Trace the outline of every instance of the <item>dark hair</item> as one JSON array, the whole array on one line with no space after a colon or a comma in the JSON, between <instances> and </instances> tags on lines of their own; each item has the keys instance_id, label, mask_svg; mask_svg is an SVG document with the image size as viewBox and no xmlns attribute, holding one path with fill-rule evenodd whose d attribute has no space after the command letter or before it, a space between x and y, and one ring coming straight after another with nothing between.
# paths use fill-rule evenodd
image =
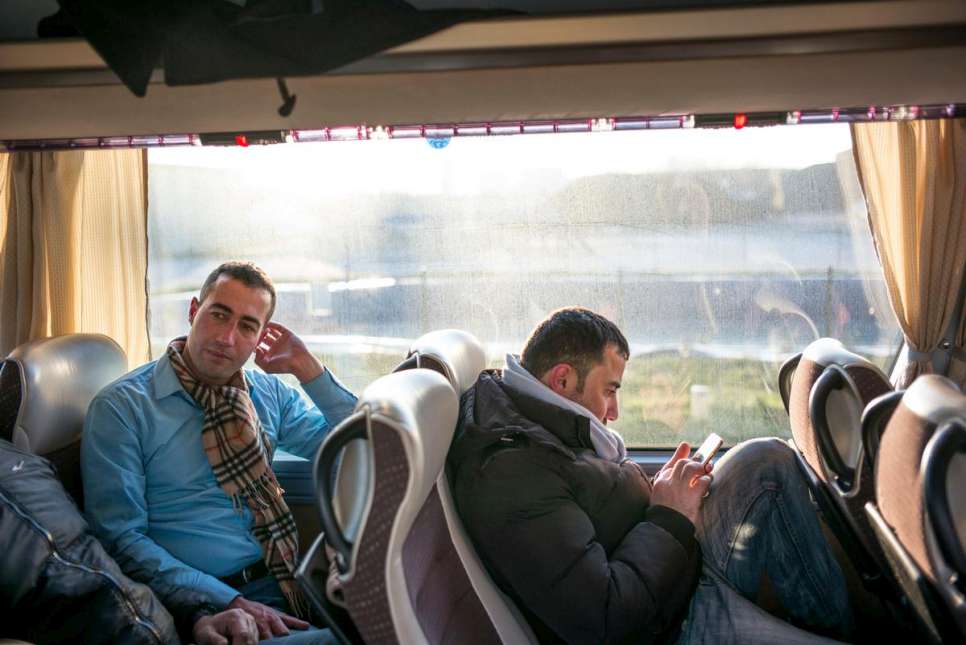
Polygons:
<instances>
[{"instance_id":1,"label":"dark hair","mask_svg":"<svg viewBox=\"0 0 966 645\"><path fill-rule=\"evenodd\" d=\"M578 391L582 391L585 377L593 367L602 362L605 349L609 345L614 345L625 360L629 359L629 346L627 340L616 325L602 316L588 309L579 307L570 307L555 310L533 330L522 351L521 360L523 367L538 379L554 366L561 363L569 364L576 370L578 379L577 385Z\"/></svg>"},{"instance_id":2,"label":"dark hair","mask_svg":"<svg viewBox=\"0 0 966 645\"><path fill-rule=\"evenodd\" d=\"M201 287L199 301L203 302L214 284L221 275L226 275L241 282L251 288L263 289L270 294L271 304L265 323L272 318L276 304L276 292L274 284L269 276L260 268L251 262L235 261L229 261L220 265L211 272Z\"/></svg>"}]
</instances>

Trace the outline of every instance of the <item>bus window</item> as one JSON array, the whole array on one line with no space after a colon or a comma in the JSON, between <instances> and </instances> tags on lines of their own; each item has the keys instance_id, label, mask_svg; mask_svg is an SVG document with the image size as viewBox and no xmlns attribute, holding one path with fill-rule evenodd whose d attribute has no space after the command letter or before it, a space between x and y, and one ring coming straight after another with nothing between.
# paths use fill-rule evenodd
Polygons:
<instances>
[{"instance_id":1,"label":"bus window","mask_svg":"<svg viewBox=\"0 0 966 645\"><path fill-rule=\"evenodd\" d=\"M599 311L621 325L633 348L620 394L622 415L615 425L632 447L668 447L682 440L698 442L714 430L730 444L756 436L789 436L787 418L774 385L779 363L820 336L832 336L887 368L900 337L877 262L856 177L847 125L813 125L730 130L636 131L288 144L249 147L150 149L149 154L149 239L150 327L155 357L172 337L186 332L188 302L209 271L225 258L252 259L278 282L277 320L292 327L355 391L391 369L403 356L411 340L430 330L451 327L469 330L485 343L493 367L502 365L504 352L519 352L528 331L553 308L579 304Z\"/></svg>"}]
</instances>

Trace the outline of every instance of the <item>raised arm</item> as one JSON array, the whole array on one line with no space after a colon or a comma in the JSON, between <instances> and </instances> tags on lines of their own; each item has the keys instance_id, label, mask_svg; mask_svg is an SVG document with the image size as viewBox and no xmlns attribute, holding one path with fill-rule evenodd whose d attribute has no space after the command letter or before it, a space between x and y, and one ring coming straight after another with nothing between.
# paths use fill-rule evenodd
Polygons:
<instances>
[{"instance_id":1,"label":"raised arm","mask_svg":"<svg viewBox=\"0 0 966 645\"><path fill-rule=\"evenodd\" d=\"M293 374L303 384L315 379L325 371L323 364L309 351L303 341L291 330L277 322L267 322L261 338L255 350L255 363L267 373L274 374Z\"/></svg>"},{"instance_id":2,"label":"raised arm","mask_svg":"<svg viewBox=\"0 0 966 645\"><path fill-rule=\"evenodd\" d=\"M280 414L278 432L279 447L288 452L310 459L328 432L351 413L356 403L356 396L337 380L307 348L303 341L289 329L276 322L271 322L266 325L265 331L256 351L256 364L268 373L281 374L294 374L315 405L308 405L297 391L279 382L276 391L277 403Z\"/></svg>"},{"instance_id":3,"label":"raised arm","mask_svg":"<svg viewBox=\"0 0 966 645\"><path fill-rule=\"evenodd\" d=\"M279 447L290 453L307 458L312 458L328 432L351 414L358 398L338 381L328 369L311 381L301 385L314 404L310 404L294 389L278 381L277 392L280 413L279 428Z\"/></svg>"}]
</instances>

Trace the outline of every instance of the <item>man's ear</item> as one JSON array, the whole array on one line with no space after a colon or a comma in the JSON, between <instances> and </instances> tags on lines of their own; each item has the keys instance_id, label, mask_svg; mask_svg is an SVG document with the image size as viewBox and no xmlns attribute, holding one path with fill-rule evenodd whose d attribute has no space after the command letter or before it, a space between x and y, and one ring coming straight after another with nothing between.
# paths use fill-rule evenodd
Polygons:
<instances>
[{"instance_id":1,"label":"man's ear","mask_svg":"<svg viewBox=\"0 0 966 645\"><path fill-rule=\"evenodd\" d=\"M197 297L193 297L190 303L189 307L188 318L189 324L193 324L195 317L200 306L200 303Z\"/></svg>"},{"instance_id":2,"label":"man's ear","mask_svg":"<svg viewBox=\"0 0 966 645\"><path fill-rule=\"evenodd\" d=\"M567 397L576 387L576 372L572 366L566 363L559 363L546 372L543 381L551 390L560 395Z\"/></svg>"}]
</instances>

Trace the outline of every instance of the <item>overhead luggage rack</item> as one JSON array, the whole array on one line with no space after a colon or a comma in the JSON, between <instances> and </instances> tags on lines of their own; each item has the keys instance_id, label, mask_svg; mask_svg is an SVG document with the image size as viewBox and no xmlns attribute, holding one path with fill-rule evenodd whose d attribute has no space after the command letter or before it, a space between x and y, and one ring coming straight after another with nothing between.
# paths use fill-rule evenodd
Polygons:
<instances>
[{"instance_id":1,"label":"overhead luggage rack","mask_svg":"<svg viewBox=\"0 0 966 645\"><path fill-rule=\"evenodd\" d=\"M923 106L874 106L854 108L773 112L697 115L693 114L527 121L498 121L481 123L379 126L362 125L327 128L186 134L7 140L0 142L0 150L45 150L115 148L142 148L188 146L241 146L287 143L409 139L435 140L463 137L508 136L512 135L707 128L734 128L841 123L852 123L951 118L966 114L966 104L950 104Z\"/></svg>"}]
</instances>

